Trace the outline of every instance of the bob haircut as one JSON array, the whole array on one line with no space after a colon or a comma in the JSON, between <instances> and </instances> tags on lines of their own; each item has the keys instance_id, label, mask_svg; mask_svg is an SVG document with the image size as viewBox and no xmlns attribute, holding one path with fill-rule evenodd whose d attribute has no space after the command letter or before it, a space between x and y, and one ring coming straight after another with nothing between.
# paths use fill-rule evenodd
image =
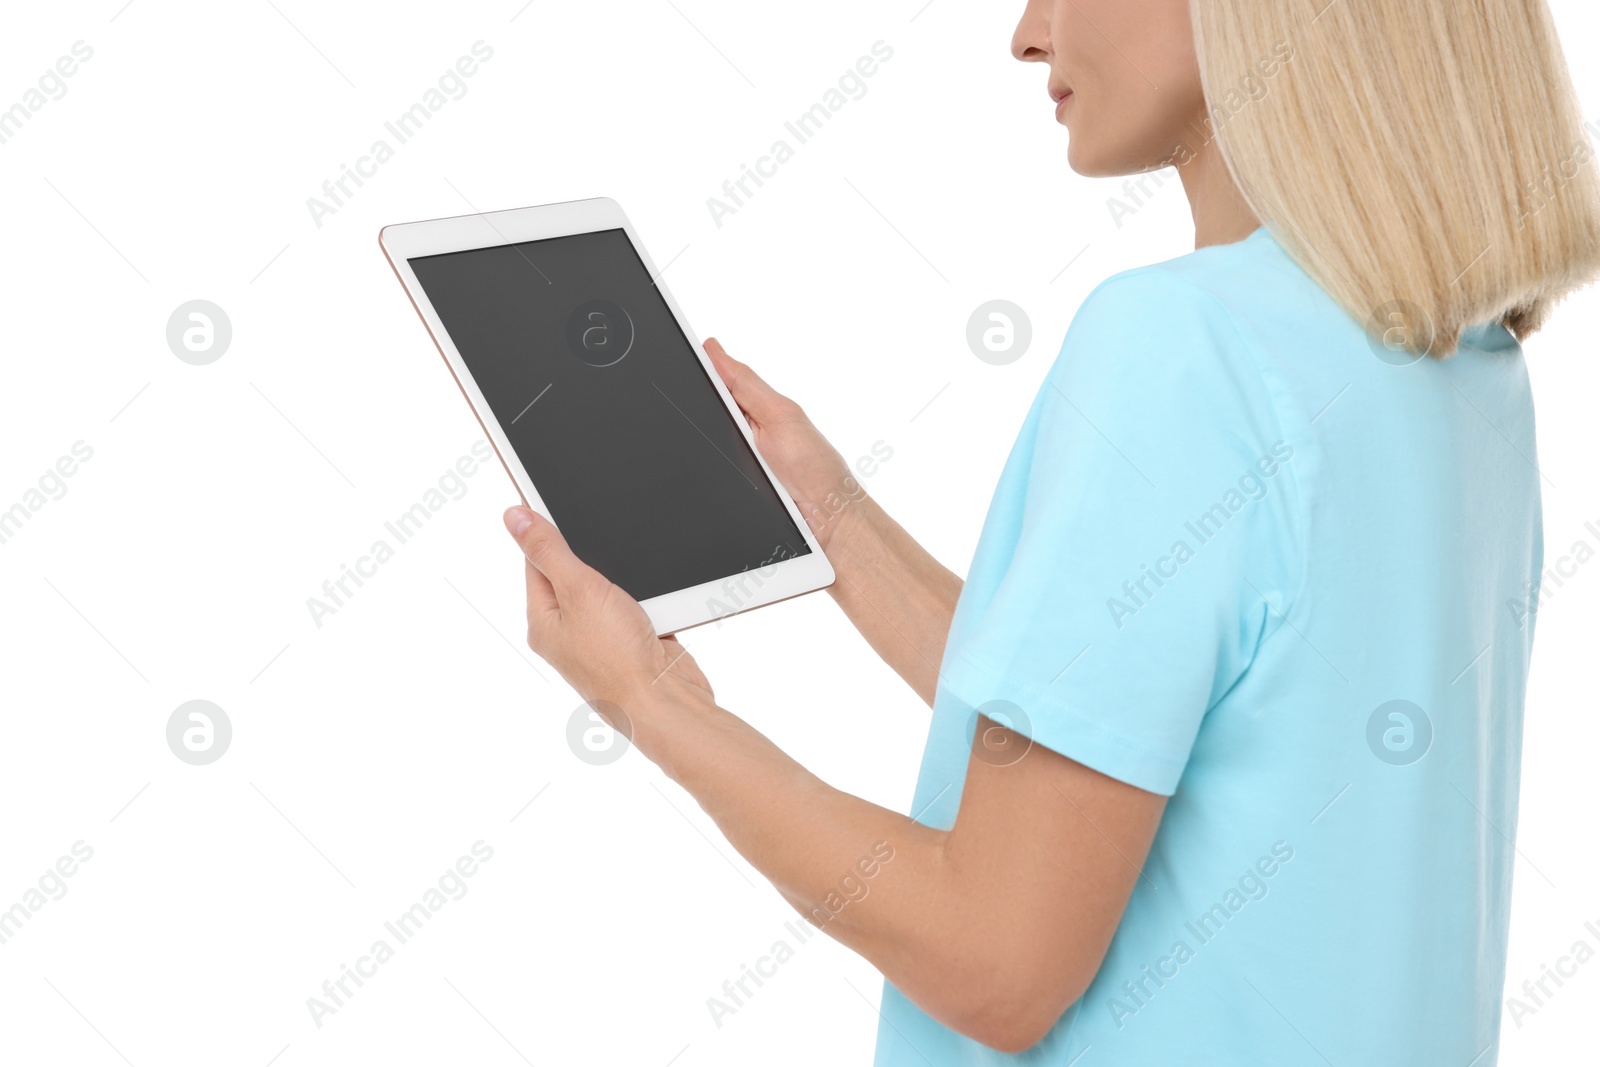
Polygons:
<instances>
[{"instance_id":1,"label":"bob haircut","mask_svg":"<svg viewBox=\"0 0 1600 1067\"><path fill-rule=\"evenodd\" d=\"M1196 47L1209 115L1208 129L1248 205L1298 263L1356 318L1391 347L1442 357L1455 351L1464 328L1499 321L1521 341L1541 327L1554 303L1600 274L1600 174L1545 0L1190 0Z\"/></svg>"}]
</instances>

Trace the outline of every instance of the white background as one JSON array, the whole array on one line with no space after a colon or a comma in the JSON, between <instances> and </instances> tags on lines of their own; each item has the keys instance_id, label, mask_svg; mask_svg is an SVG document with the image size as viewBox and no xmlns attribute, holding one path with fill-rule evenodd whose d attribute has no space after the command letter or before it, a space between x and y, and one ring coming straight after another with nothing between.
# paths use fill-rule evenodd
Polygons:
<instances>
[{"instance_id":1,"label":"white background","mask_svg":"<svg viewBox=\"0 0 1600 1067\"><path fill-rule=\"evenodd\" d=\"M319 629L305 606L480 438L479 430L379 251L375 232L389 222L609 194L625 205L691 321L800 400L848 458L894 449L866 487L946 564L964 572L1004 453L1076 307L1099 279L1192 247L1186 204L1174 176L1119 227L1106 207L1119 185L1072 176L1039 68L1015 64L1006 49L1019 4L638 2L333 5L294 0L102 2L8 7L0 40L0 107L9 107L79 39L94 55L0 151L7 234L0 266L9 335L0 410L0 509L14 504L80 439L94 454L0 551L5 727L0 746L0 909L11 906L80 839L94 854L0 951L0 1062L90 1065L603 1062L656 1065L868 1063L880 986L872 967L818 936L719 1028L705 1001L787 933L792 913L685 795L634 752L603 768L576 759L565 739L576 696L524 647L522 564L499 519L516 494L498 467L486 467ZM686 635L722 700L835 785L904 811L929 713L865 647L826 597L816 594ZM1530 691L1509 988L1538 975L1600 919L1600 868L1592 844L1600 562L1587 563L1544 606ZM1572 299L1527 349L1538 400L1551 558L1597 526L1599 291ZM880 39L895 53L815 139L719 228L705 205ZM305 1004L480 839L494 857L320 1029ZM495 50L466 87L319 228L305 202L352 163L478 39ZM1550 1064L1591 1057L1600 1031L1600 961L1504 1037L1503 1064ZM1016 301L1032 316L1034 347L1009 367L980 363L963 336L970 311L993 297ZM225 708L235 736L218 763L190 767L167 749L165 723L178 704L199 697ZM179 362L164 337L169 314L196 297L226 309L233 344L209 367ZM1600 29L1587 0L1557 0L1587 119L1600 121L1600 71L1579 51Z\"/></svg>"}]
</instances>

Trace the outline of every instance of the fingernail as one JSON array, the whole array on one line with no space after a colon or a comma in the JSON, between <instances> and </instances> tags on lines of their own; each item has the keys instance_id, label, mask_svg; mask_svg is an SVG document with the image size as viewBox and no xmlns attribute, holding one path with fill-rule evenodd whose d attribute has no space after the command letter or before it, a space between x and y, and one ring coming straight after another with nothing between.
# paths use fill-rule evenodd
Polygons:
<instances>
[{"instance_id":1,"label":"fingernail","mask_svg":"<svg viewBox=\"0 0 1600 1067\"><path fill-rule=\"evenodd\" d=\"M534 517L530 510L521 506L515 506L508 509L504 515L504 521L507 528L513 537L520 537L527 528L533 523Z\"/></svg>"}]
</instances>

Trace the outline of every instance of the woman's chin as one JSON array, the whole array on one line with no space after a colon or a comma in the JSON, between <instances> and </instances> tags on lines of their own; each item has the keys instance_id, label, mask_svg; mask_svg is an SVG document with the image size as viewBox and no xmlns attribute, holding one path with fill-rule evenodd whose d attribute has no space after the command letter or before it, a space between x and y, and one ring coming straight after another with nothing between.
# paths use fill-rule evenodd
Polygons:
<instances>
[{"instance_id":1,"label":"woman's chin","mask_svg":"<svg viewBox=\"0 0 1600 1067\"><path fill-rule=\"evenodd\" d=\"M1151 159L1149 153L1130 152L1124 148L1117 150L1109 150L1103 147L1097 148L1092 140L1081 136L1074 135L1069 138L1068 155L1068 166L1078 175L1088 178L1119 178L1145 173L1158 168L1159 164L1138 161Z\"/></svg>"},{"instance_id":2,"label":"woman's chin","mask_svg":"<svg viewBox=\"0 0 1600 1067\"><path fill-rule=\"evenodd\" d=\"M1069 167L1078 175L1088 178L1114 177L1126 173L1104 154L1098 153L1087 147L1082 147L1082 138L1073 137L1069 140L1068 157Z\"/></svg>"}]
</instances>

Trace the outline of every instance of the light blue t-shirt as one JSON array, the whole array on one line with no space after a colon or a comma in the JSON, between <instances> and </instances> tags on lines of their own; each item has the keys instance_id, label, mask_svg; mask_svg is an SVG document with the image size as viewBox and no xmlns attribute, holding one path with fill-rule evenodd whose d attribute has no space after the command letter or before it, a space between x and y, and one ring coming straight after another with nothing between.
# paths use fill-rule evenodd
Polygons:
<instances>
[{"instance_id":1,"label":"light blue t-shirt","mask_svg":"<svg viewBox=\"0 0 1600 1067\"><path fill-rule=\"evenodd\" d=\"M1488 1067L1495 1062L1513 873L1523 706L1533 627L1529 589L1542 568L1541 512L1530 389L1519 345L1499 324L1471 329L1454 357L1416 360L1380 346L1293 261L1266 228L1246 239L1111 277L1080 308L1005 466L951 627L912 813L925 824L948 829L956 818L978 708L1047 747L1119 780L1170 798L1146 865L1094 983L1037 1047L1013 1058L947 1030L886 984L876 1062L882 1067L1017 1063L1083 1066ZM982 925L1009 906L1000 897L969 917Z\"/></svg>"}]
</instances>

